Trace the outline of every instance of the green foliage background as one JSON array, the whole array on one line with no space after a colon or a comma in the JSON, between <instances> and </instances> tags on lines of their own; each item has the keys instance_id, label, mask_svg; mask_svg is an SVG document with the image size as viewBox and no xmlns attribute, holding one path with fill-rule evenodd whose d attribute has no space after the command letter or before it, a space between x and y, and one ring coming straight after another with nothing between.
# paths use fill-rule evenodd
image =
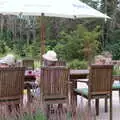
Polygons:
<instances>
[{"instance_id":1,"label":"green foliage background","mask_svg":"<svg viewBox=\"0 0 120 120\"><path fill-rule=\"evenodd\" d=\"M98 1L90 0L83 0L81 1L85 2L91 6L103 12L104 14L105 12L112 18L109 20L93 18L79 19L72 20L74 19L70 19L51 17L46 17L44 18L45 28L46 51L49 50L54 50L57 52L59 59L66 60L67 62L71 62L75 60L91 62L94 57L94 55L99 54L103 51L108 51L112 53L113 57L113 59L120 59L120 20L119 22L120 14L118 9L119 7L119 2L116 1L118 0L107 0L107 5L105 1L105 0ZM15 17L17 16L2 16L1 14L0 19L4 21L4 23L0 22L1 27L0 30L0 55L1 57L8 53L12 53L16 55L17 58L22 58L26 57L35 58L40 58L40 45L41 17L35 17L31 16L29 17L21 16ZM13 21L10 21L12 17Z\"/></svg>"}]
</instances>

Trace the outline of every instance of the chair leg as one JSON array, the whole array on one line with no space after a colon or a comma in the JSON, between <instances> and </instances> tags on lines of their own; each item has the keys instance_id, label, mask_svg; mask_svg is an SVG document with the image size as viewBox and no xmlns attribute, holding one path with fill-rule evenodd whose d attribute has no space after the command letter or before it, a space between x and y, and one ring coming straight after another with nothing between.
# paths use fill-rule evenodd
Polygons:
<instances>
[{"instance_id":1,"label":"chair leg","mask_svg":"<svg viewBox=\"0 0 120 120\"><path fill-rule=\"evenodd\" d=\"M75 91L74 93L74 88L77 88L77 82L73 80L75 82L72 82L70 93L71 92L70 94L71 98L70 97L71 102L71 106L72 105L74 106L72 107L77 106L77 95Z\"/></svg>"},{"instance_id":2,"label":"chair leg","mask_svg":"<svg viewBox=\"0 0 120 120\"><path fill-rule=\"evenodd\" d=\"M112 120L112 92L110 95L110 120Z\"/></svg>"},{"instance_id":3,"label":"chair leg","mask_svg":"<svg viewBox=\"0 0 120 120\"><path fill-rule=\"evenodd\" d=\"M44 111L45 115L47 118L47 120L49 120L50 114L50 112L51 108L50 110L51 105L49 104L44 103Z\"/></svg>"},{"instance_id":4,"label":"chair leg","mask_svg":"<svg viewBox=\"0 0 120 120\"><path fill-rule=\"evenodd\" d=\"M63 104L58 104L58 110L59 112L63 112Z\"/></svg>"},{"instance_id":5,"label":"chair leg","mask_svg":"<svg viewBox=\"0 0 120 120\"><path fill-rule=\"evenodd\" d=\"M120 101L120 88L119 90L119 103Z\"/></svg>"},{"instance_id":6,"label":"chair leg","mask_svg":"<svg viewBox=\"0 0 120 120\"><path fill-rule=\"evenodd\" d=\"M15 108L18 113L20 112L20 105L19 104L15 104Z\"/></svg>"},{"instance_id":7,"label":"chair leg","mask_svg":"<svg viewBox=\"0 0 120 120\"><path fill-rule=\"evenodd\" d=\"M28 102L31 103L32 101L31 90L28 86L27 90L27 94Z\"/></svg>"},{"instance_id":8,"label":"chair leg","mask_svg":"<svg viewBox=\"0 0 120 120\"><path fill-rule=\"evenodd\" d=\"M108 112L108 106L107 97L105 97L105 112Z\"/></svg>"},{"instance_id":9,"label":"chair leg","mask_svg":"<svg viewBox=\"0 0 120 120\"><path fill-rule=\"evenodd\" d=\"M92 100L88 99L88 108L91 112L91 101Z\"/></svg>"},{"instance_id":10,"label":"chair leg","mask_svg":"<svg viewBox=\"0 0 120 120\"><path fill-rule=\"evenodd\" d=\"M88 118L91 117L92 109L91 109L91 99L88 99L88 111L87 111L88 113L87 114L88 114ZM89 120L89 119L88 119Z\"/></svg>"},{"instance_id":11,"label":"chair leg","mask_svg":"<svg viewBox=\"0 0 120 120\"><path fill-rule=\"evenodd\" d=\"M58 109L63 109L63 105L62 104L58 104Z\"/></svg>"},{"instance_id":12,"label":"chair leg","mask_svg":"<svg viewBox=\"0 0 120 120\"><path fill-rule=\"evenodd\" d=\"M45 113L47 117L48 120L50 116L50 104L46 104Z\"/></svg>"},{"instance_id":13,"label":"chair leg","mask_svg":"<svg viewBox=\"0 0 120 120\"><path fill-rule=\"evenodd\" d=\"M72 102L70 102L72 111L73 117L76 113L77 101L77 95L74 91L72 98Z\"/></svg>"},{"instance_id":14,"label":"chair leg","mask_svg":"<svg viewBox=\"0 0 120 120\"><path fill-rule=\"evenodd\" d=\"M10 114L12 111L12 105L8 105L8 110Z\"/></svg>"},{"instance_id":15,"label":"chair leg","mask_svg":"<svg viewBox=\"0 0 120 120\"><path fill-rule=\"evenodd\" d=\"M67 108L65 108L65 113L67 113L67 112L71 114L71 117L73 112L70 104L68 100L67 104ZM74 112L75 114L75 111ZM73 115L74 115L74 114L73 113Z\"/></svg>"},{"instance_id":16,"label":"chair leg","mask_svg":"<svg viewBox=\"0 0 120 120\"><path fill-rule=\"evenodd\" d=\"M99 99L95 99L96 112L96 115L99 115Z\"/></svg>"}]
</instances>

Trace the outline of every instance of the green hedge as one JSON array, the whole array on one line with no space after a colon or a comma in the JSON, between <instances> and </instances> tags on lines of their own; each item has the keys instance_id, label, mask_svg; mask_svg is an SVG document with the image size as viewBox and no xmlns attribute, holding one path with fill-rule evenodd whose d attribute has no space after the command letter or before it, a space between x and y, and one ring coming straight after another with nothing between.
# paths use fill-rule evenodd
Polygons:
<instances>
[{"instance_id":1,"label":"green hedge","mask_svg":"<svg viewBox=\"0 0 120 120\"><path fill-rule=\"evenodd\" d=\"M68 67L72 69L88 69L88 62L86 61L81 61L76 59L68 63Z\"/></svg>"},{"instance_id":2,"label":"green hedge","mask_svg":"<svg viewBox=\"0 0 120 120\"><path fill-rule=\"evenodd\" d=\"M116 65L114 65L113 74L114 75L120 75L120 66Z\"/></svg>"}]
</instances>

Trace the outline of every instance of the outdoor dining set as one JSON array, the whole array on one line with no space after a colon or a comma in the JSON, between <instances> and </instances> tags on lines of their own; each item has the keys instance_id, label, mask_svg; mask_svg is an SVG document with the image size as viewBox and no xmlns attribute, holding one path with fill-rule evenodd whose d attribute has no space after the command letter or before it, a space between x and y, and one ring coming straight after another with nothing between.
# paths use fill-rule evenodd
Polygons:
<instances>
[{"instance_id":1,"label":"outdoor dining set","mask_svg":"<svg viewBox=\"0 0 120 120\"><path fill-rule=\"evenodd\" d=\"M108 97L110 100L110 118L112 118L112 90L119 90L120 92L120 83L116 84L113 84L114 80L120 80L120 76L118 75L113 75L113 64L109 65L91 65L89 70L77 70L69 69L65 63L65 62L58 61L56 64L58 66L48 67L41 67L40 80L40 85L36 85L36 87L40 87L40 99L43 105L48 104L46 105L53 104L58 104L67 103L69 107L70 106L77 106L77 95L79 95L88 99L88 105L90 108L91 104L91 99L95 99L96 113L96 115L99 115L99 98L105 98L105 112L109 111L108 110L107 103ZM6 103L10 105L14 103L17 107L21 103L22 105L23 93L23 89L27 89L28 99L28 104L32 103L31 89L35 88L32 83L35 83L35 75L30 72L29 74L25 75L25 70L27 70L27 66L32 67L31 71L32 70L34 69L34 60L27 60L26 59L27 63L23 62L23 67L0 68L0 103ZM83 82L87 84L89 88L77 88L77 82ZM28 66L31 65L33 66Z\"/></svg>"}]
</instances>

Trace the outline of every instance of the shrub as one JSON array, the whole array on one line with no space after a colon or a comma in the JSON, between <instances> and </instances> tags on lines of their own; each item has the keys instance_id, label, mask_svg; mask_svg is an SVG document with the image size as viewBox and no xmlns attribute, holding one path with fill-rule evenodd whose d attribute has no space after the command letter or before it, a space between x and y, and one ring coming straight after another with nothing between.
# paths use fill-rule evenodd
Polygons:
<instances>
[{"instance_id":1,"label":"shrub","mask_svg":"<svg viewBox=\"0 0 120 120\"><path fill-rule=\"evenodd\" d=\"M30 114L32 113L27 113L21 117L19 118L22 120L47 120L47 119L44 115L40 109L36 109L38 110L34 111L34 113Z\"/></svg>"},{"instance_id":2,"label":"shrub","mask_svg":"<svg viewBox=\"0 0 120 120\"><path fill-rule=\"evenodd\" d=\"M80 61L77 59L74 60L68 63L68 66L72 69L87 69L88 67L88 62L86 61Z\"/></svg>"},{"instance_id":3,"label":"shrub","mask_svg":"<svg viewBox=\"0 0 120 120\"><path fill-rule=\"evenodd\" d=\"M99 49L99 46L100 44L98 40L100 34L98 25L94 30L90 31L82 25L80 23L77 27L77 29L73 31L71 31L68 33L67 33L63 31L60 34L60 38L58 42L57 40L57 43L54 49L56 52L59 58L64 59L62 60L67 60L67 61L76 59L83 60L85 57L87 61L88 60L91 61L91 59L96 53Z\"/></svg>"},{"instance_id":4,"label":"shrub","mask_svg":"<svg viewBox=\"0 0 120 120\"><path fill-rule=\"evenodd\" d=\"M10 113L6 108L5 110L6 106L7 105L3 105L0 110L0 120L47 120L47 119L42 110L41 103L40 105L39 100L35 100L33 104L29 106L31 106L32 107L27 106L26 108L26 106L22 106L21 105L20 110L18 113L14 107L12 107L12 112Z\"/></svg>"},{"instance_id":5,"label":"shrub","mask_svg":"<svg viewBox=\"0 0 120 120\"><path fill-rule=\"evenodd\" d=\"M120 66L116 65L114 65L113 74L114 75L120 75Z\"/></svg>"},{"instance_id":6,"label":"shrub","mask_svg":"<svg viewBox=\"0 0 120 120\"><path fill-rule=\"evenodd\" d=\"M42 109L43 111L43 105L40 104L40 100L38 99L35 100L33 104L32 102L31 108L30 110L28 106L23 108L23 107L21 108L19 113L17 113L14 109L11 114L7 113L3 107L2 106L3 110L3 111L0 112L0 120L86 120L90 119L88 120L96 120L94 119L95 117L95 111L88 108L88 103L87 105L84 101L83 103L83 98L80 98L80 105L78 107L74 106L72 106L68 109L67 110L67 106L65 106L61 109L57 109L59 108L55 105L54 104L52 108L51 106L51 111L53 110L54 112L49 112L49 118L47 119L47 118L43 112ZM74 112L72 112L73 110ZM75 114L73 113L75 112Z\"/></svg>"}]
</instances>

